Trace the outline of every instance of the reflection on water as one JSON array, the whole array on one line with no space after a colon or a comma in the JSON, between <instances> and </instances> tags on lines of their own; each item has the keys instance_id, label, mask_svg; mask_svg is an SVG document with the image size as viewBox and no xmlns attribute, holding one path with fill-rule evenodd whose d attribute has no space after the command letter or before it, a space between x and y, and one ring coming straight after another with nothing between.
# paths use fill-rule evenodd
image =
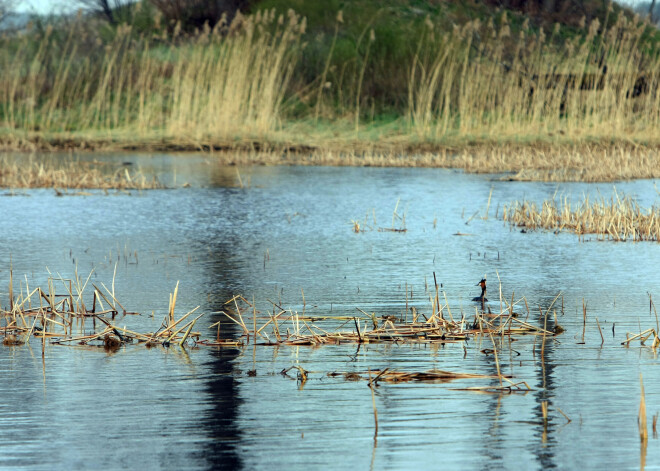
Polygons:
<instances>
[{"instance_id":1,"label":"reflection on water","mask_svg":"<svg viewBox=\"0 0 660 471\"><path fill-rule=\"evenodd\" d=\"M353 315L358 307L368 312L401 315L405 309L407 288L409 305L427 313L434 272L456 316L474 317L475 283L486 275L492 308L499 309L499 276L503 297L521 299L516 309L536 325L559 292L563 293L548 316L548 329L559 323L567 332L556 338L495 338L501 371L529 384L532 392L509 395L469 393L461 388L484 385L482 380L457 380L447 383L380 383L375 392L380 427L376 444L371 394L365 382L327 375L386 368L410 372L433 369L491 374L497 371L490 338L447 345L374 344L312 347L156 348L129 345L112 354L100 350L48 345L42 360L40 344L0 348L1 383L0 422L0 468L56 469L123 468L188 469L327 468L339 463L364 469L400 469L442 467L449 469L648 469L660 456L654 436L641 449L636 422L639 399L639 372L644 375L649 416L658 411L660 383L657 355L646 345L620 346L627 334L656 326L647 294L658 297L660 245L581 242L571 234L521 233L497 219L502 204L521 199L541 201L558 192L577 199L584 194L611 194L611 185L502 182L487 176L432 169L273 167L237 168L216 166L212 156L135 155L81 156L105 161L109 168L127 161L177 188L143 193L58 197L50 190L29 190L27 196L0 198L0 212L4 220L0 240L0 304L7 305L10 258L16 282L42 284L49 272L92 274L92 281L110 283L116 266L115 289L126 308L143 314L120 321L141 330L156 329L168 307L168 295L179 280L178 312L184 313L198 305L207 313L204 326L220 320L222 337L237 335L233 325L217 314L226 299L237 293L256 299L262 313L273 308L268 299L297 310L313 314ZM374 227L389 227L398 200L397 213L406 215L406 232L353 231L351 222L368 216ZM618 183L616 189L635 196L644 207L657 202L653 181ZM303 388L296 378L279 372L297 365L310 372ZM588 305L584 341L582 300ZM548 401L548 424L544 424L542 402ZM603 345L595 320L597 316L605 338ZM485 212L490 191L493 196L487 219Z\"/></svg>"}]
</instances>

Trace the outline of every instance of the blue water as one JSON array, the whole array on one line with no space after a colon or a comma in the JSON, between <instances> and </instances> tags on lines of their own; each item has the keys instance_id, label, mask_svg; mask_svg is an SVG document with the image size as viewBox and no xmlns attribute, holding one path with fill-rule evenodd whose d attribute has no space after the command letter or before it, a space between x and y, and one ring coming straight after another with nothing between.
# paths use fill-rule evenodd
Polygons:
<instances>
[{"instance_id":1,"label":"blue water","mask_svg":"<svg viewBox=\"0 0 660 471\"><path fill-rule=\"evenodd\" d=\"M474 316L472 297L480 294L476 282L486 275L491 308L498 310L500 282L503 298L519 300L516 310L536 325L558 292L563 294L553 306L565 333L547 341L541 358L541 339L528 335L498 344L501 371L529 384L529 393L487 394L464 391L465 387L498 385L497 379L456 380L448 383L380 383L375 394L379 433L374 441L374 412L368 383L328 374L387 368L411 373L436 368L467 373L496 374L490 338L446 345L404 344L346 344L318 347L243 346L238 348L125 346L113 354L98 348L46 344L43 357L39 338L21 347L0 346L0 395L0 468L36 469L331 469L348 466L364 469L641 469L659 469L660 450L651 430L647 448L641 449L637 426L642 373L649 419L660 411L660 373L657 352L636 342L622 347L626 334L657 327L648 297L660 298L660 246L655 243L613 243L543 232L523 233L501 221L502 205L524 199L539 201L560 193L578 201L586 194L612 196L613 184L558 184L501 181L494 175L472 175L452 170L308 167L223 167L210 155L135 155L79 156L107 161L111 169L129 161L149 175L154 173L173 189L57 197L53 190L19 190L20 196L0 197L0 306L8 306L9 269L13 270L14 288L44 286L49 278L80 276L111 287L126 310L142 313L115 321L139 332L157 329L166 313L169 297L178 282L177 317L198 306L204 315L196 327L206 339L216 337L209 325L222 319L222 338L239 335L236 326L218 313L227 299L240 292L264 314L277 302L290 310L315 315L360 315L359 311L403 315L407 303L428 314L434 272L456 318ZM633 195L645 208L658 202L654 181L616 182L616 192ZM293 365L309 371L308 381L300 383L294 370L280 374ZM549 402L549 423L544 427L540 402ZM583 300L588 308L583 340ZM395 226L407 232L378 231ZM366 231L354 233L354 221Z\"/></svg>"}]
</instances>

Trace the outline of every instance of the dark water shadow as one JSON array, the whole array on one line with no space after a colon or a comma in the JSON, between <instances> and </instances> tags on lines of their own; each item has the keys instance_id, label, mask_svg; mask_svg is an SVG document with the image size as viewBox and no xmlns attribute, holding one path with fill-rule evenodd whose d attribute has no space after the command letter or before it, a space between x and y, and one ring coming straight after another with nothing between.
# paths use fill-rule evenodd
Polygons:
<instances>
[{"instance_id":1,"label":"dark water shadow","mask_svg":"<svg viewBox=\"0 0 660 471\"><path fill-rule=\"evenodd\" d=\"M238 348L220 347L212 347L211 359L202 366L207 373L205 389L210 407L201 422L208 440L201 452L200 459L212 470L241 470L243 466L239 451L241 433L237 425L238 412L241 402L239 395L240 380L235 369L235 360L242 353ZM232 292L235 287L243 284L236 278L239 271L231 261L237 259L235 250L239 250L240 242L228 234L218 234L213 240L198 241L207 250L208 284L213 295L209 302L208 310L215 313L209 318L210 324L220 322L220 339L236 338L238 334L235 324L218 312L224 308L224 301L231 298L237 292ZM232 287L227 287L226 280L231 280Z\"/></svg>"}]
</instances>

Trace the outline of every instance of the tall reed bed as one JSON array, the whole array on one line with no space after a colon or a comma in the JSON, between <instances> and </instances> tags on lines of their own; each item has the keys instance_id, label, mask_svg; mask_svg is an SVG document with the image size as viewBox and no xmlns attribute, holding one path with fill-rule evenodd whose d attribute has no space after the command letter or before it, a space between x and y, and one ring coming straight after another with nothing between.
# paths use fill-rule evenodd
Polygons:
<instances>
[{"instance_id":1,"label":"tall reed bed","mask_svg":"<svg viewBox=\"0 0 660 471\"><path fill-rule=\"evenodd\" d=\"M559 200L554 199L544 201L540 206L535 203L525 201L503 206L503 220L508 221L513 225L531 230L542 229L560 231L564 230L573 232L579 235L595 234L604 239L619 241L631 240L636 241L660 241L660 208L654 207L644 210L631 196L620 196L616 191L608 201L602 197L592 202L588 197L578 204L572 204L567 197Z\"/></svg>"},{"instance_id":2,"label":"tall reed bed","mask_svg":"<svg viewBox=\"0 0 660 471\"><path fill-rule=\"evenodd\" d=\"M231 137L235 132L258 136L268 133L278 125L284 92L297 57L297 46L306 23L291 11L286 18L271 11L249 17L238 16L230 26L220 22L214 29L206 28L192 38L183 38L176 27L173 32L147 38L134 33L130 25L119 26L110 41L105 41L80 18L71 25L68 35L64 36L61 29L46 28L43 32L0 40L0 68L4 71L0 80L0 127L30 131L54 132L124 130L139 134L157 131L176 137L198 138L205 136Z\"/></svg>"},{"instance_id":3,"label":"tall reed bed","mask_svg":"<svg viewBox=\"0 0 660 471\"><path fill-rule=\"evenodd\" d=\"M492 20L485 24L477 20L446 33L435 31L433 23L427 20L427 31L421 39L410 71L408 119L411 131L425 138L437 139L452 136L478 136L497 140L512 136L531 136L564 135L568 138L627 138L652 139L657 133L660 122L660 96L657 92L660 64L659 50L647 49L643 40L649 25L637 19L628 19L622 14L617 18L609 18L610 12L603 25L596 19L589 26L584 36L558 41L562 31L558 25L548 37L543 30L534 31L524 23L517 37L513 38L506 14L502 15L497 25Z\"/></svg>"}]
</instances>

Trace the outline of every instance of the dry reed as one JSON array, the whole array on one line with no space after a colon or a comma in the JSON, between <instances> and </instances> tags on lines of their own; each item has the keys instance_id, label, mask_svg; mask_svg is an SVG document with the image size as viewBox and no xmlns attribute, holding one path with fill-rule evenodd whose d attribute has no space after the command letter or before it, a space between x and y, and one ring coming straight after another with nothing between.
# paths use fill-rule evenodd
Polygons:
<instances>
[{"instance_id":1,"label":"dry reed","mask_svg":"<svg viewBox=\"0 0 660 471\"><path fill-rule=\"evenodd\" d=\"M660 152L654 149L621 144L609 146L599 145L498 145L494 146L485 144L466 148L415 146L403 146L395 141L388 145L386 137L379 146L367 147L361 142L326 142L318 149L290 146L283 152L280 147L284 144L273 144L273 150L254 151L246 150L215 152L214 157L219 163L227 165L267 165L405 167L456 168L473 173L501 173L504 180L565 181L578 181L595 182L647 178L660 178ZM214 150L213 142L201 140L198 144L189 146L188 150ZM154 150L168 150L166 146L149 147ZM240 142L234 142L234 146L241 147Z\"/></svg>"},{"instance_id":2,"label":"dry reed","mask_svg":"<svg viewBox=\"0 0 660 471\"><path fill-rule=\"evenodd\" d=\"M113 351L130 342L144 343L148 348L157 345L169 346L172 341L183 346L189 338L200 339L201 333L192 330L202 315L189 319L198 307L175 320L173 311L177 290L170 297L170 308L159 329L155 332L139 333L117 325L113 322L118 315L124 316L138 313L127 312L115 297L114 288L114 278L112 291L102 283L103 290L92 283L91 303L85 304L85 291L89 285L91 274L85 279L81 278L76 271L74 278L66 279L60 276L48 278L46 290L39 287L30 290L26 281L25 287L21 284L20 292L16 293L11 279L9 284L10 302L9 309L0 309L0 333L4 334L3 345L19 345L29 342L32 335L42 339L42 344L48 338L52 344L97 346ZM219 339L214 341L198 342L203 345L237 345L233 340L223 341ZM55 286L61 284L64 288L64 293L58 293ZM90 320L92 324L92 331L87 329Z\"/></svg>"},{"instance_id":3,"label":"dry reed","mask_svg":"<svg viewBox=\"0 0 660 471\"><path fill-rule=\"evenodd\" d=\"M644 387L642 375L640 372L640 383L641 393L639 410L638 417L638 424L641 442L646 442L648 439L648 433L647 420L646 407Z\"/></svg>"},{"instance_id":4,"label":"dry reed","mask_svg":"<svg viewBox=\"0 0 660 471\"><path fill-rule=\"evenodd\" d=\"M555 41L562 33L556 29L550 36L525 24L515 39L505 14L487 22L476 20L446 32L436 31L430 19L412 58L401 66L409 69L405 118L382 128L362 121L361 110L370 99L362 90L371 45L379 39L365 30L366 51L344 65L357 71L349 91L336 84L338 96L351 97L349 107L342 111L329 130L317 126L330 65L343 17L338 17L329 53L319 77L292 81L291 76L299 57L306 22L291 11L286 18L268 10L199 32L194 38L181 38L178 28L153 38L140 37L128 24L119 27L113 39L106 42L80 19L72 24L66 37L50 28L18 38L0 38L0 145L15 148L43 147L172 148L185 150L306 147L313 144L340 154L349 154L356 146L373 154L322 156L311 160L357 165L454 166L474 171L518 172L513 179L603 179L659 176L656 163L658 155L640 156L638 165L608 149L605 169L583 152L569 152L561 159L549 158L533 148L579 143L587 149L592 142L657 144L660 121L660 54L644 45L647 24L637 19L607 17L603 26L596 19L581 36ZM510 158L510 153L500 143L531 147L537 164L530 164L528 156ZM295 104L308 104L313 124L307 128ZM470 147L473 143L486 143L486 151L456 153L454 149ZM442 145L450 152L440 157L434 155ZM409 158L402 150L412 147L416 155Z\"/></svg>"},{"instance_id":5,"label":"dry reed","mask_svg":"<svg viewBox=\"0 0 660 471\"><path fill-rule=\"evenodd\" d=\"M566 136L572 139L597 138L653 138L660 123L660 95L656 93L659 78L660 58L657 53L644 51L640 44L648 26L641 18L629 19L622 14L602 26L598 19L594 19L584 36L561 41L559 47L554 39L560 33L558 25L549 38L544 31L534 31L524 24L517 38L512 38L506 14L503 14L497 26L491 19L486 23L476 20L445 34L434 31L432 23L422 40L410 73L409 88L409 118L411 129L421 137L434 139L458 135L470 135L499 141L516 136Z\"/></svg>"},{"instance_id":6,"label":"dry reed","mask_svg":"<svg viewBox=\"0 0 660 471\"><path fill-rule=\"evenodd\" d=\"M572 204L567 197L560 199L545 200L540 206L533 202L517 202L503 207L502 218L512 225L529 230L571 231L582 237L586 234L596 234L599 240L628 241L660 241L660 208L643 209L631 196L621 196L615 191L609 201L602 197L591 202L589 197L576 204Z\"/></svg>"},{"instance_id":7,"label":"dry reed","mask_svg":"<svg viewBox=\"0 0 660 471\"><path fill-rule=\"evenodd\" d=\"M20 160L4 158L0 160L0 188L9 188L13 189L24 188L92 189L114 189L121 190L166 188L156 177L148 178L139 170L130 170L124 167L114 170L103 169L101 165L68 159L58 163L50 163L38 162L27 157Z\"/></svg>"},{"instance_id":8,"label":"dry reed","mask_svg":"<svg viewBox=\"0 0 660 471\"><path fill-rule=\"evenodd\" d=\"M277 125L285 89L297 56L297 43L306 23L291 11L286 19L269 11L248 17L237 15L231 25L220 23L212 30L205 28L192 40L183 41L178 31L158 38L139 38L129 25L120 25L113 40L106 44L85 26L85 20L81 18L69 27L69 36L63 40L50 27L45 30L34 48L34 34L26 34L23 39L2 38L0 50L0 68L4 71L0 83L0 127L28 132L48 132L68 136L71 132L110 131L146 136L155 131L190 143L211 135L233 139L236 135L262 137ZM82 53L79 49L86 46L92 50Z\"/></svg>"},{"instance_id":9,"label":"dry reed","mask_svg":"<svg viewBox=\"0 0 660 471\"><path fill-rule=\"evenodd\" d=\"M481 335L502 336L530 335L553 336L557 334L521 320L513 310L514 302L503 301L504 307L500 313L477 313L473 324L467 325L464 319L456 320L452 318L449 304L440 305L439 301L431 299L431 312L427 315L415 310L412 321L405 320L390 316L377 316L357 308L361 315L325 316L314 316L302 314L290 309L284 309L280 303L271 302L274 309L265 315L256 310L254 302L249 301L240 295L236 295L226 302L223 310L218 312L223 314L242 330L241 339L264 345L302 345L315 346L348 343L446 343L461 342ZM256 316L249 320L255 327L248 329L245 316ZM341 330L347 324L355 326L354 330ZM265 330L268 326L272 327L272 338ZM445 311L449 319L444 316Z\"/></svg>"}]
</instances>

